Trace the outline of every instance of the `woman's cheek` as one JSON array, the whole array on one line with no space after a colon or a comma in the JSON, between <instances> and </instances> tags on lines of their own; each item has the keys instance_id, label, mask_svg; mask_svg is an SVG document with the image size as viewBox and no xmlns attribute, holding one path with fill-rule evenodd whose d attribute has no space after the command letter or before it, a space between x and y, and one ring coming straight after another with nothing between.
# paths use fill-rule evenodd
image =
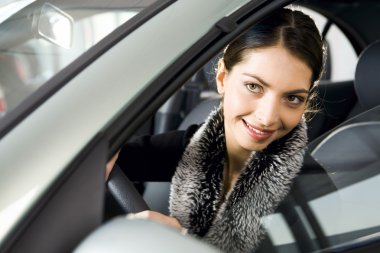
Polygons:
<instances>
[{"instance_id":1,"label":"woman's cheek","mask_svg":"<svg viewBox=\"0 0 380 253\"><path fill-rule=\"evenodd\" d=\"M296 127L298 125L302 118L303 114L305 110L303 108L293 109L295 108L290 108L286 110L283 110L284 112L281 118L282 118L283 124L284 124L284 128L289 130L289 131Z\"/></svg>"}]
</instances>

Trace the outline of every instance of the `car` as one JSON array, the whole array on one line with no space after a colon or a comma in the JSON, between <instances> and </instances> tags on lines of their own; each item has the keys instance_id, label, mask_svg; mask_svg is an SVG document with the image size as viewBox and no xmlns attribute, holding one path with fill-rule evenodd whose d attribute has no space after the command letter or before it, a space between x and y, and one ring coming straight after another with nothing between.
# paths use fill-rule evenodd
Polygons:
<instances>
[{"instance_id":1,"label":"car","mask_svg":"<svg viewBox=\"0 0 380 253\"><path fill-rule=\"evenodd\" d=\"M256 252L380 252L379 184L380 140L380 104L378 82L380 78L380 29L380 3L372 0L275 0L271 1L243 0L176 1L172 0L110 1L55 0L49 1L10 0L0 3L0 197L0 253L19 252L185 252L218 252L213 248L192 236L184 236L161 225L146 221L124 219L123 214L147 208L145 201L152 210L167 212L168 182L131 182L119 171L105 184L105 165L127 140L137 135L161 133L182 128L191 123L201 123L218 100L213 79L215 65L220 53L227 44L263 17L282 7L300 8L313 17L326 41L328 53L325 72L319 86L318 110L309 122L309 143L303 167L287 197L273 213L261 220L267 235ZM6 101L6 114L2 110L2 101Z\"/></svg>"}]
</instances>

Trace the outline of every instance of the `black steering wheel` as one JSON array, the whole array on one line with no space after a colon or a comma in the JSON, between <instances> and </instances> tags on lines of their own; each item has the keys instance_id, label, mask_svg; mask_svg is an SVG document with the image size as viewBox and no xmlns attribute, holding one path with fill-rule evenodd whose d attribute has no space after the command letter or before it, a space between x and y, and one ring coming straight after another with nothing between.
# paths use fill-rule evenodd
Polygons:
<instances>
[{"instance_id":1,"label":"black steering wheel","mask_svg":"<svg viewBox=\"0 0 380 253\"><path fill-rule=\"evenodd\" d=\"M140 212L146 210L150 210L150 209L145 201L137 190L134 185L123 172L119 166L115 164L110 174L107 182L107 186L110 192L125 213L133 213Z\"/></svg>"}]
</instances>

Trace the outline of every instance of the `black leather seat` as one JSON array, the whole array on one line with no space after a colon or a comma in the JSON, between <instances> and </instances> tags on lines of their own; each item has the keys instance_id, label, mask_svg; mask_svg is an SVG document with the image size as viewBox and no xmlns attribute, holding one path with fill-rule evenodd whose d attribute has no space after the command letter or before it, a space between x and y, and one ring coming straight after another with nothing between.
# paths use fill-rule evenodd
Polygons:
<instances>
[{"instance_id":1,"label":"black leather seat","mask_svg":"<svg viewBox=\"0 0 380 253\"><path fill-rule=\"evenodd\" d=\"M348 117L349 118L374 107L380 105L380 41L376 41L368 46L361 54L359 57L358 62L356 67L354 85L355 91L357 95L358 102L350 113Z\"/></svg>"}]
</instances>

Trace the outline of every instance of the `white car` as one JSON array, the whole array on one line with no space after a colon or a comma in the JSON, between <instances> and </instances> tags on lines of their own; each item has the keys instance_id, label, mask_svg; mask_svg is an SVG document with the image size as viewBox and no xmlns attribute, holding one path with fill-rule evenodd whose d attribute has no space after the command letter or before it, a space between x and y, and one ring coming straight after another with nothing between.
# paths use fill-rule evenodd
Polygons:
<instances>
[{"instance_id":1,"label":"white car","mask_svg":"<svg viewBox=\"0 0 380 253\"><path fill-rule=\"evenodd\" d=\"M268 235L257 252L380 252L380 196L380 147L379 70L380 5L377 1L309 0L290 1L230 0L172 0L110 1L54 0L48 2L37 0L10 0L0 3L0 86L0 147L0 253L21 252L55 253L70 252L216 252L213 248L194 238L181 235L163 226L145 221L133 221L122 218L126 212L141 210L145 205L142 195L150 208L164 212L167 207L167 182L156 183L157 188L150 182L124 183L122 174L113 179L106 185L104 177L105 164L125 142L135 134L152 134L177 129L186 122L203 122L203 115L193 113L196 108L207 106L215 101L212 72L216 58L222 48L261 18L282 7L302 8L315 18L329 46L329 56L325 75L319 87L321 108L309 125L310 144L304 167L288 197L273 214L262 220Z\"/></svg>"}]
</instances>

